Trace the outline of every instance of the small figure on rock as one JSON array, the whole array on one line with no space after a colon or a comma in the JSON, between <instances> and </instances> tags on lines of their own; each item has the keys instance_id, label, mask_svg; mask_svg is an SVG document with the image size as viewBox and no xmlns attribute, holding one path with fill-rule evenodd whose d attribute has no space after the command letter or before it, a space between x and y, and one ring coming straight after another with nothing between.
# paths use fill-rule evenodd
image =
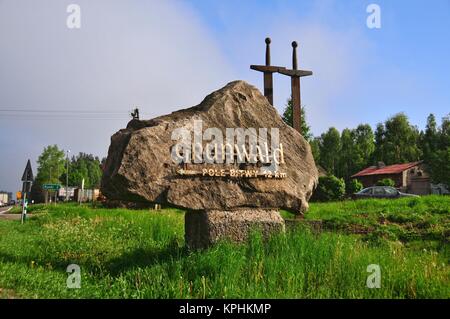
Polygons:
<instances>
[{"instance_id":1,"label":"small figure on rock","mask_svg":"<svg viewBox=\"0 0 450 319\"><path fill-rule=\"evenodd\" d=\"M139 120L139 109L137 108L135 108L133 112L131 112L132 119L135 120Z\"/></svg>"}]
</instances>

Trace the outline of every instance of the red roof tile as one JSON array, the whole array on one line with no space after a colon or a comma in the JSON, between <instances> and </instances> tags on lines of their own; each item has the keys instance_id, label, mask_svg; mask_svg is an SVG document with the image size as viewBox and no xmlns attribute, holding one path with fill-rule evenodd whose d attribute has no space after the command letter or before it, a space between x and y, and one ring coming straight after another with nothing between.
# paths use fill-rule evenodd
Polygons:
<instances>
[{"instance_id":1,"label":"red roof tile","mask_svg":"<svg viewBox=\"0 0 450 319\"><path fill-rule=\"evenodd\" d=\"M379 175L392 174L396 174L400 173L421 163L421 161L409 163L401 164L396 164L383 167L379 168L376 166L372 166L365 169L351 176L352 177L364 176L371 175Z\"/></svg>"}]
</instances>

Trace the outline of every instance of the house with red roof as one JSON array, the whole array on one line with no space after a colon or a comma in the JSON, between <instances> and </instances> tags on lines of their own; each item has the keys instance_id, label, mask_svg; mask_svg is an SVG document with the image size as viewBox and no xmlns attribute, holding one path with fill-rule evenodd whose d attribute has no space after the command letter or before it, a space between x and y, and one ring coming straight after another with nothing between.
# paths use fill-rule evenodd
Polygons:
<instances>
[{"instance_id":1,"label":"house with red roof","mask_svg":"<svg viewBox=\"0 0 450 319\"><path fill-rule=\"evenodd\" d=\"M425 169L424 165L422 161L418 161L416 162L390 165L386 166L381 162L377 165L371 166L351 176L353 178L357 179L366 187L374 186L379 180L387 178L394 180L396 188L403 192L420 195L431 194L431 180Z\"/></svg>"}]
</instances>

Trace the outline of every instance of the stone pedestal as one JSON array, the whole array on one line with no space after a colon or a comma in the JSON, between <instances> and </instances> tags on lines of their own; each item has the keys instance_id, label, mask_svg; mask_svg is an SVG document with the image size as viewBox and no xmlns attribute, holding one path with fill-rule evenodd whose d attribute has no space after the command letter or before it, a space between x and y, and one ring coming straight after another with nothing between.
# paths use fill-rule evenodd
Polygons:
<instances>
[{"instance_id":1,"label":"stone pedestal","mask_svg":"<svg viewBox=\"0 0 450 319\"><path fill-rule=\"evenodd\" d=\"M248 237L252 229L260 229L264 237L268 237L271 233L281 232L285 232L285 222L277 210L253 209L248 208L230 211L218 210L188 211L185 216L185 241L187 246L192 249L206 248L218 241L222 239L228 239L237 242L245 241Z\"/></svg>"}]
</instances>

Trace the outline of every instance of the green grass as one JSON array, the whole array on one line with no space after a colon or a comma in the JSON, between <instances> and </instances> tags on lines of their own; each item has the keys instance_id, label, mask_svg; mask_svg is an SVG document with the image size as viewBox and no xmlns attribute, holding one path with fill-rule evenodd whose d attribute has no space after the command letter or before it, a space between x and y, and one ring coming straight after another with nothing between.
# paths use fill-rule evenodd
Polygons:
<instances>
[{"instance_id":1,"label":"green grass","mask_svg":"<svg viewBox=\"0 0 450 319\"><path fill-rule=\"evenodd\" d=\"M450 298L447 244L445 235L425 236L404 242L377 232L381 215L392 224L401 228L408 223L414 229L424 222L442 227L448 236L449 198L432 196L415 200L381 201L365 201L319 204L313 203L303 223L289 229L285 235L277 235L265 242L258 233L254 233L248 243L240 245L223 242L207 250L191 252L184 248L184 211L167 208L161 212L81 207L72 204L53 206L36 205L28 210L34 214L23 226L18 221L0 220L0 297L35 298L431 298ZM66 267L73 263L80 265L82 278L81 289L68 289ZM367 268L370 264L381 265L381 289L366 288ZM373 226L371 233L356 236L344 226L355 224ZM310 228L308 221L320 221L328 225L322 233ZM369 234L382 240L371 240Z\"/></svg>"},{"instance_id":2,"label":"green grass","mask_svg":"<svg viewBox=\"0 0 450 319\"><path fill-rule=\"evenodd\" d=\"M331 203L314 203L305 218L310 221L321 221L323 228L334 231L343 231L347 233L358 233L365 234L364 239L373 242L377 242L385 240L398 241L411 247L428 248L432 246L444 252L449 259L448 243L450 238L450 197L436 196L426 196L418 198L405 198L394 200L369 200L347 201Z\"/></svg>"}]
</instances>

